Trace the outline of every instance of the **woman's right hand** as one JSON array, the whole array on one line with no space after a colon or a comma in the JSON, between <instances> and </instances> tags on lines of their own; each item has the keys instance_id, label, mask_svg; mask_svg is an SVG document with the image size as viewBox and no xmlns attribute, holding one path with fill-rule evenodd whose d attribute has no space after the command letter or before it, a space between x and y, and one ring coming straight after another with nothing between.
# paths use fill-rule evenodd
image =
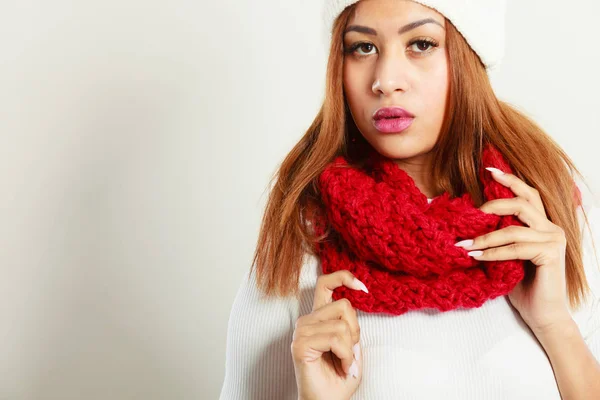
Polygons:
<instances>
[{"instance_id":1,"label":"woman's right hand","mask_svg":"<svg viewBox=\"0 0 600 400\"><path fill-rule=\"evenodd\" d=\"M295 371L299 400L319 400L323 399L340 400L348 400L356 391L362 378L362 354L359 343L360 331L355 310L345 297L332 303L332 294L334 289L343 285L352 289L368 291L348 270L340 270L333 273L320 276L317 280L314 296L312 312L302 316L296 321L291 348Z\"/></svg>"}]
</instances>

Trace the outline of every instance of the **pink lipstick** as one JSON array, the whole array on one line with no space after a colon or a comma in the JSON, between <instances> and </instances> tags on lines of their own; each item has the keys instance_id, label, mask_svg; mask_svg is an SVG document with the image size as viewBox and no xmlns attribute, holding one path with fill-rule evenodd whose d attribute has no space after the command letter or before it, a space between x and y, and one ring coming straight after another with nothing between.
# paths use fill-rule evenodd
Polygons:
<instances>
[{"instance_id":1,"label":"pink lipstick","mask_svg":"<svg viewBox=\"0 0 600 400\"><path fill-rule=\"evenodd\" d=\"M378 131L385 133L398 133L403 131L411 125L414 119L414 115L400 107L385 107L377 110L373 115L373 124Z\"/></svg>"}]
</instances>

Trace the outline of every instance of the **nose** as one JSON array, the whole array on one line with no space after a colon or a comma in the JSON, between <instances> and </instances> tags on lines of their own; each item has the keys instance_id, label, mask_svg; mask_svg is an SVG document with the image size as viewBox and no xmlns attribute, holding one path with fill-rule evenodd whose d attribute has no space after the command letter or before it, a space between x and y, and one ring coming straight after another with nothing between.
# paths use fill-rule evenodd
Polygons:
<instances>
[{"instance_id":1,"label":"nose","mask_svg":"<svg viewBox=\"0 0 600 400\"><path fill-rule=\"evenodd\" d=\"M385 56L380 56L378 62L375 72L372 87L372 91L377 95L389 95L397 91L407 91L409 88L409 78L408 76L410 67L405 59L401 56L389 55Z\"/></svg>"}]
</instances>

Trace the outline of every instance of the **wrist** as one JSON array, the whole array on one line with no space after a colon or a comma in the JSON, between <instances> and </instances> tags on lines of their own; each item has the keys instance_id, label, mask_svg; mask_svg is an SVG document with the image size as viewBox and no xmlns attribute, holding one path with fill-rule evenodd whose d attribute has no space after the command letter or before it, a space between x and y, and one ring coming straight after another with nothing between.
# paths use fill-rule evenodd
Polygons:
<instances>
[{"instance_id":1,"label":"wrist","mask_svg":"<svg viewBox=\"0 0 600 400\"><path fill-rule=\"evenodd\" d=\"M535 325L531 328L535 336L541 341L554 337L559 336L567 336L572 335L577 333L578 327L573 319L570 315L564 315L564 316L557 318L550 322L543 324L539 325Z\"/></svg>"}]
</instances>

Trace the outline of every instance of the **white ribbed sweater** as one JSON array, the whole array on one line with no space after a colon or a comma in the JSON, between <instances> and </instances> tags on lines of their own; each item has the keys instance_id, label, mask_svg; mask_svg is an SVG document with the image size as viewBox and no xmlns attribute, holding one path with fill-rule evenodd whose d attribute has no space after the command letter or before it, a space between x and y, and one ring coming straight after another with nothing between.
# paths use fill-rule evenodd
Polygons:
<instances>
[{"instance_id":1,"label":"white ribbed sweater","mask_svg":"<svg viewBox=\"0 0 600 400\"><path fill-rule=\"evenodd\" d=\"M357 310L363 356L363 376L361 384L352 399L383 400L387 399L502 400L561 400L551 365L543 348L504 295L486 302L479 308L454 310L445 312L429 309L408 312L400 316L367 313ZM307 254L300 278L301 294L299 298L260 300L254 275L245 275L236 296L230 313L226 346L225 376L219 400L268 400L297 399L297 390L290 348L295 321L301 315L311 313L316 278L322 273L318 258ZM600 267L596 264L590 242L590 233L584 228L584 261L586 273L592 292L584 306L572 314L593 354L600 360ZM584 204L592 229L592 233L600 255L600 210L591 199L584 197Z\"/></svg>"}]
</instances>

